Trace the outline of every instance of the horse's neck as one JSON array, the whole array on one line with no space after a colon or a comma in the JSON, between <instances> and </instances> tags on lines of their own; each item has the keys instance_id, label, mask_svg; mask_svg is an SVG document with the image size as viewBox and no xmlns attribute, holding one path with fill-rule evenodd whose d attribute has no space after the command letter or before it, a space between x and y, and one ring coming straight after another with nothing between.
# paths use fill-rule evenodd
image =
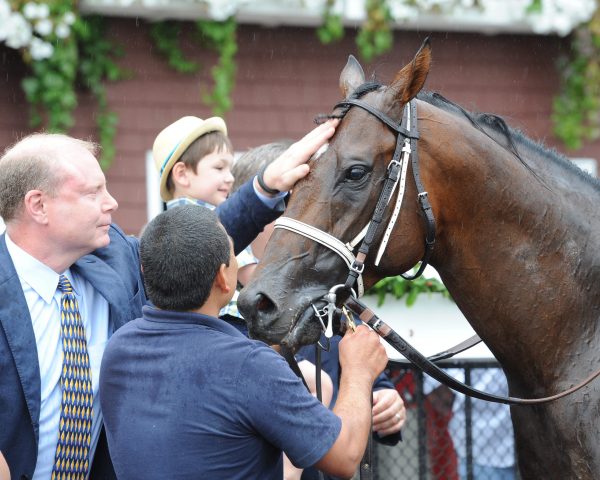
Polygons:
<instances>
[{"instance_id":1,"label":"horse's neck","mask_svg":"<svg viewBox=\"0 0 600 480\"><path fill-rule=\"evenodd\" d=\"M440 227L433 264L464 314L507 370L521 371L523 383L534 377L551 383L557 370L568 370L575 357L591 347L586 341L598 339L600 313L600 216L596 213L600 195L597 188L555 163L542 165L544 160L533 155L525 159L540 176L546 186L504 149L478 132L473 132L462 148L456 146L453 157L443 160L443 152L430 151L428 156L436 158L436 170L426 174L442 177L429 192ZM570 185L564 177L570 177Z\"/></svg>"}]
</instances>

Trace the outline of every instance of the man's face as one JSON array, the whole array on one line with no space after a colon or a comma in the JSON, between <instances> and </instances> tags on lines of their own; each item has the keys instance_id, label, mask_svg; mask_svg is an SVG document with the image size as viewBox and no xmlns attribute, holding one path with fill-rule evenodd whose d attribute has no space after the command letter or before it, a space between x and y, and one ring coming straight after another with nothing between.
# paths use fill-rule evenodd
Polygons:
<instances>
[{"instance_id":1,"label":"man's face","mask_svg":"<svg viewBox=\"0 0 600 480\"><path fill-rule=\"evenodd\" d=\"M107 191L105 177L95 157L85 149L80 147L73 147L65 150L59 173L61 184L55 197L45 195L45 205L47 209L48 231L51 241L58 246L62 251L82 255L89 253L98 248L107 246L110 242L108 231L112 220L111 216L118 206L117 202Z\"/></svg>"}]
</instances>

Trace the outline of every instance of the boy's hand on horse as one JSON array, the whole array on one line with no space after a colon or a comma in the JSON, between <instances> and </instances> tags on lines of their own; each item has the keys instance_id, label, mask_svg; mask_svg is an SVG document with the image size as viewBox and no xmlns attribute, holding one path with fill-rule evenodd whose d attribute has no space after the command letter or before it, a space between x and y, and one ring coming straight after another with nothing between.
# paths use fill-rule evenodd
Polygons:
<instances>
[{"instance_id":1,"label":"boy's hand on horse","mask_svg":"<svg viewBox=\"0 0 600 480\"><path fill-rule=\"evenodd\" d=\"M315 128L297 142L291 145L285 152L269 165L266 168L263 174L263 179L264 183L269 189L283 192L291 190L295 183L307 175L310 170L307 163L310 158L321 146L325 144L334 133L339 121L335 119L326 122ZM258 186L267 196L270 193L265 191L258 184Z\"/></svg>"}]
</instances>

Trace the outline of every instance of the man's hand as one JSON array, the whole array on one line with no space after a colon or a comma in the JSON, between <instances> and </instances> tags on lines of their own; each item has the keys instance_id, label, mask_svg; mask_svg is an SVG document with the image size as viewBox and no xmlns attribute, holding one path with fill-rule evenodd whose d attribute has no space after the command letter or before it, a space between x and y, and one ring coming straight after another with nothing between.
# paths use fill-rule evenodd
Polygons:
<instances>
[{"instance_id":1,"label":"man's hand","mask_svg":"<svg viewBox=\"0 0 600 480\"><path fill-rule=\"evenodd\" d=\"M309 171L307 163L310 158L333 134L340 120L334 119L326 122L318 126L297 142L293 144L280 156L269 165L264 172L263 178L265 185L269 188L281 191L282 192L291 190L296 182L307 175ZM266 195L270 195L262 189L256 181L256 183L261 192Z\"/></svg>"},{"instance_id":2,"label":"man's hand","mask_svg":"<svg viewBox=\"0 0 600 480\"><path fill-rule=\"evenodd\" d=\"M387 364L388 360L387 354L385 349L381 343L379 335L365 325L359 325L353 333L349 328L345 334L339 345L339 360L343 372L350 377L361 377L365 375L369 375L369 380L372 384L379 374L383 371Z\"/></svg>"},{"instance_id":3,"label":"man's hand","mask_svg":"<svg viewBox=\"0 0 600 480\"><path fill-rule=\"evenodd\" d=\"M400 431L406 420L406 411L403 400L395 389L382 389L373 392L373 408L372 412L373 418L373 431L378 433L380 437L386 436Z\"/></svg>"}]
</instances>

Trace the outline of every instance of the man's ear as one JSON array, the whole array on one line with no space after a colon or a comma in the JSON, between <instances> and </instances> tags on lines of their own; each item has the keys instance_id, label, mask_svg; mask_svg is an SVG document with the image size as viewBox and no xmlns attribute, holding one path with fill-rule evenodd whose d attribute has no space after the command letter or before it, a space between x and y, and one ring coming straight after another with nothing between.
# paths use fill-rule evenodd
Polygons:
<instances>
[{"instance_id":1,"label":"man's ear","mask_svg":"<svg viewBox=\"0 0 600 480\"><path fill-rule=\"evenodd\" d=\"M26 193L24 200L24 209L27 216L37 223L43 224L47 224L48 220L45 202L44 203L45 196L44 192L37 190L31 190Z\"/></svg>"},{"instance_id":2,"label":"man's ear","mask_svg":"<svg viewBox=\"0 0 600 480\"><path fill-rule=\"evenodd\" d=\"M232 288L228 284L226 272L227 266L224 264L222 264L217 272L213 285L219 289L222 293L226 294L230 292Z\"/></svg>"}]
</instances>

